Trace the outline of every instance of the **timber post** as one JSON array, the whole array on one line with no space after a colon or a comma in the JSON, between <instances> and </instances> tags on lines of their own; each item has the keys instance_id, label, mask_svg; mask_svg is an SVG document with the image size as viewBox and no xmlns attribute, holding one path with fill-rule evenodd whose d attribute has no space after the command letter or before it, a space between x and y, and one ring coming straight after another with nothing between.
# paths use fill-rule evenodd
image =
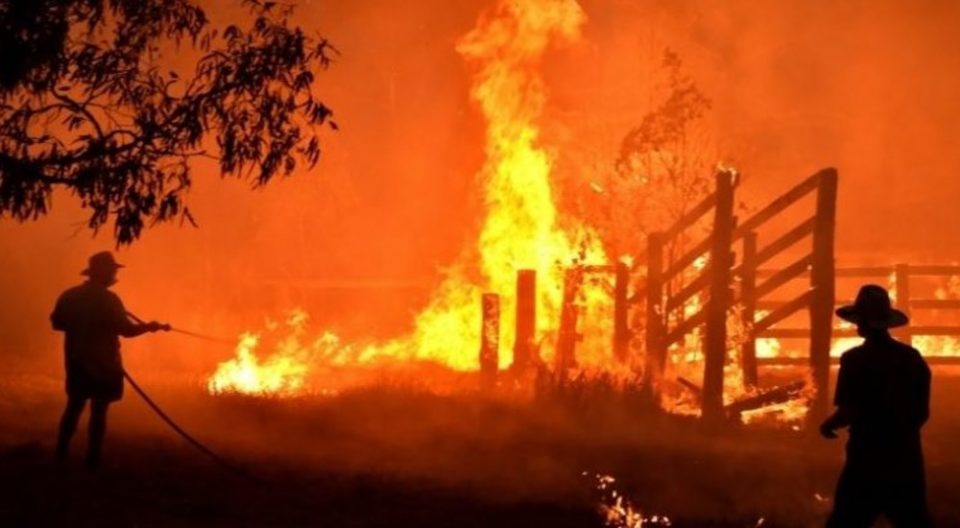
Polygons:
<instances>
[{"instance_id":1,"label":"timber post","mask_svg":"<svg viewBox=\"0 0 960 528\"><path fill-rule=\"evenodd\" d=\"M757 235L755 231L750 231L743 236L743 255L740 278L741 284L741 300L742 304L741 321L743 340L741 344L741 364L743 371L744 382L747 387L756 387L758 383L758 371L756 355L755 315L757 302L755 290L756 286L757 254Z\"/></svg>"},{"instance_id":2,"label":"timber post","mask_svg":"<svg viewBox=\"0 0 960 528\"><path fill-rule=\"evenodd\" d=\"M481 341L479 357L481 380L481 386L486 389L495 387L499 366L500 305L500 297L494 293L483 293L481 300Z\"/></svg>"},{"instance_id":3,"label":"timber post","mask_svg":"<svg viewBox=\"0 0 960 528\"><path fill-rule=\"evenodd\" d=\"M721 171L716 174L716 200L713 229L710 239L709 268L709 297L706 307L703 394L702 416L706 421L715 422L723 418L723 386L727 344L726 320L731 298L730 286L731 280L732 256L730 251L735 223L733 214L734 194L734 173L726 171Z\"/></svg>"},{"instance_id":4,"label":"timber post","mask_svg":"<svg viewBox=\"0 0 960 528\"><path fill-rule=\"evenodd\" d=\"M665 365L667 353L664 337L664 318L663 293L664 289L663 272L663 242L662 233L655 232L648 235L647 244L647 268L645 335L645 357L644 380L645 390L652 396L659 393L657 386Z\"/></svg>"},{"instance_id":5,"label":"timber post","mask_svg":"<svg viewBox=\"0 0 960 528\"><path fill-rule=\"evenodd\" d=\"M614 314L613 347L614 357L621 363L627 362L629 358L629 345L631 336L628 323L628 288L630 276L630 270L625 262L617 262L615 269L614 298Z\"/></svg>"},{"instance_id":6,"label":"timber post","mask_svg":"<svg viewBox=\"0 0 960 528\"><path fill-rule=\"evenodd\" d=\"M894 269L895 285L895 305L909 317L911 316L910 305L911 296L910 285L910 268L909 264L897 264ZM907 344L912 346L912 334L908 325L902 328L893 330L894 334L901 340Z\"/></svg>"},{"instance_id":7,"label":"timber post","mask_svg":"<svg viewBox=\"0 0 960 528\"><path fill-rule=\"evenodd\" d=\"M836 216L837 185L838 181L836 169L829 168L820 172L816 195L816 211L812 236L813 244L811 263L811 283L812 299L810 305L810 350L809 354L812 376L816 391L809 418L815 422L826 416L829 408L829 397L830 355L835 298L835 264L834 247Z\"/></svg>"},{"instance_id":8,"label":"timber post","mask_svg":"<svg viewBox=\"0 0 960 528\"><path fill-rule=\"evenodd\" d=\"M536 271L531 269L522 269L517 271L515 336L512 369L520 375L534 364L539 363L539 359L536 347Z\"/></svg>"},{"instance_id":9,"label":"timber post","mask_svg":"<svg viewBox=\"0 0 960 528\"><path fill-rule=\"evenodd\" d=\"M562 373L576 366L575 349L578 338L577 332L578 310L576 303L576 298L579 292L582 278L582 270L575 267L566 270L564 277L563 293L559 328L558 333L555 362L557 370Z\"/></svg>"}]
</instances>

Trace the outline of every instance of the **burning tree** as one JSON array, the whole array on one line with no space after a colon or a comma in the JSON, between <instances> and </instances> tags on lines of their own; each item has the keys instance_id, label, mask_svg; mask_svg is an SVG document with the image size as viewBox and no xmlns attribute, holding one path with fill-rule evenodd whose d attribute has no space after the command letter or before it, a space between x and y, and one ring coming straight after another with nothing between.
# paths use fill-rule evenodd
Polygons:
<instances>
[{"instance_id":1,"label":"burning tree","mask_svg":"<svg viewBox=\"0 0 960 528\"><path fill-rule=\"evenodd\" d=\"M692 79L684 73L682 58L672 50L665 48L658 73L663 78L659 96L660 101L642 117L640 124L631 129L622 139L618 156L606 182L609 192L607 215L610 222L638 227L629 234L617 232L609 234L614 241L625 236L642 238L620 242L627 247L643 247L645 237L652 231L663 229L683 216L687 209L708 194L712 186L712 172L717 160L709 134L704 130L703 119L711 107L711 102Z\"/></svg>"},{"instance_id":2,"label":"burning tree","mask_svg":"<svg viewBox=\"0 0 960 528\"><path fill-rule=\"evenodd\" d=\"M87 226L96 231L112 217L117 244L128 244L139 237L146 222L163 222L175 218L194 222L183 199L193 180L192 162L197 158L215 159L223 176L241 177L260 187L278 175L290 175L301 161L313 166L320 157L319 125L335 127L330 110L314 93L315 71L328 67L333 49L326 40L314 38L289 22L293 8L262 0L240 0L249 13L249 24L212 28L205 11L192 0L38 0L29 2L0 2L0 185L0 217L8 215L20 221L37 218L47 213L55 187L68 189L90 213ZM196 54L189 76L165 67L160 49L187 43Z\"/></svg>"}]
</instances>

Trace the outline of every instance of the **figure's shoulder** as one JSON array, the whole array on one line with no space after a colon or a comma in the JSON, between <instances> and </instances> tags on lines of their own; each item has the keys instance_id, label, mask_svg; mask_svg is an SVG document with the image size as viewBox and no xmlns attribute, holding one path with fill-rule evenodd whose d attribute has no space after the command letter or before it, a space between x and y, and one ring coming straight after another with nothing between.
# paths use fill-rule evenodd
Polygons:
<instances>
[{"instance_id":1,"label":"figure's shoulder","mask_svg":"<svg viewBox=\"0 0 960 528\"><path fill-rule=\"evenodd\" d=\"M65 290L59 295L59 300L63 301L75 299L84 295L85 289L85 283L81 283L83 284L76 285Z\"/></svg>"},{"instance_id":2,"label":"figure's shoulder","mask_svg":"<svg viewBox=\"0 0 960 528\"><path fill-rule=\"evenodd\" d=\"M121 299L119 295L115 292L111 290L107 289L103 290L106 292L108 297L112 303L113 303L121 305L123 304Z\"/></svg>"},{"instance_id":3,"label":"figure's shoulder","mask_svg":"<svg viewBox=\"0 0 960 528\"><path fill-rule=\"evenodd\" d=\"M919 350L908 344L898 340L894 339L890 341L889 347L901 354L912 357L920 358L921 356Z\"/></svg>"},{"instance_id":4,"label":"figure's shoulder","mask_svg":"<svg viewBox=\"0 0 960 528\"><path fill-rule=\"evenodd\" d=\"M907 357L911 361L926 366L926 362L921 353L918 349L912 346L905 343L900 343L898 342L900 353Z\"/></svg>"},{"instance_id":5,"label":"figure's shoulder","mask_svg":"<svg viewBox=\"0 0 960 528\"><path fill-rule=\"evenodd\" d=\"M847 365L859 362L865 353L865 347L861 344L850 348L843 352L840 357L840 361L841 365Z\"/></svg>"}]
</instances>

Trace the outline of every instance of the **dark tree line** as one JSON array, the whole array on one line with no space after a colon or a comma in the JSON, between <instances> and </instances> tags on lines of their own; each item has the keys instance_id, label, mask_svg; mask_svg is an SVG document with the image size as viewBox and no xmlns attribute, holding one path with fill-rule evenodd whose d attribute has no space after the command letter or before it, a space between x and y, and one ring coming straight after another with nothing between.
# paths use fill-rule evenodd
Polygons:
<instances>
[{"instance_id":1,"label":"dark tree line","mask_svg":"<svg viewBox=\"0 0 960 528\"><path fill-rule=\"evenodd\" d=\"M139 237L145 225L177 218L193 222L184 197L192 182L194 158L208 157L217 161L222 175L244 178L259 187L279 175L290 175L299 164L316 165L321 152L318 134L323 125L336 128L330 109L315 95L315 74L328 66L335 51L325 39L313 36L291 22L292 6L260 0L238 0L250 13L245 24L213 28L203 8L194 0L0 0L0 216L23 221L37 218L47 213L55 187L67 188L90 213L87 225L95 231L112 220L116 243L126 245ZM181 75L165 66L161 51L172 51L198 57L189 72L181 69Z\"/></svg>"}]
</instances>

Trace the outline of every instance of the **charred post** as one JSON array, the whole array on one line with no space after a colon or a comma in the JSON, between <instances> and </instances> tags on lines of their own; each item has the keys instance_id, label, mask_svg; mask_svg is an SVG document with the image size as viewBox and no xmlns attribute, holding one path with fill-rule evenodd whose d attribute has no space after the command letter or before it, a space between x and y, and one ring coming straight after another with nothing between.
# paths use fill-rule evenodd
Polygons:
<instances>
[{"instance_id":1,"label":"charred post","mask_svg":"<svg viewBox=\"0 0 960 528\"><path fill-rule=\"evenodd\" d=\"M515 338L512 370L518 373L523 373L532 365L540 362L536 342L536 270L524 269L517 272Z\"/></svg>"},{"instance_id":2,"label":"charred post","mask_svg":"<svg viewBox=\"0 0 960 528\"><path fill-rule=\"evenodd\" d=\"M481 323L481 341L479 357L481 380L481 385L487 388L495 386L499 365L500 304L499 295L492 293L483 293L481 301L482 318Z\"/></svg>"},{"instance_id":3,"label":"charred post","mask_svg":"<svg viewBox=\"0 0 960 528\"><path fill-rule=\"evenodd\" d=\"M895 299L897 307L909 317L911 316L911 312L910 307L911 303L910 274L910 268L909 264L897 264L894 271L895 281ZM894 330L896 337L909 345L912 345L912 336L909 325Z\"/></svg>"},{"instance_id":4,"label":"charred post","mask_svg":"<svg viewBox=\"0 0 960 528\"><path fill-rule=\"evenodd\" d=\"M630 270L626 263L618 262L615 269L614 300L614 314L613 349L615 358L621 362L626 362L629 358L629 344L631 336L628 324L628 288L630 276Z\"/></svg>"},{"instance_id":5,"label":"charred post","mask_svg":"<svg viewBox=\"0 0 960 528\"><path fill-rule=\"evenodd\" d=\"M834 246L837 190L837 171L831 168L820 171L816 197L816 208L811 266L811 286L813 296L810 305L810 364L816 392L810 411L810 419L816 421L825 416L829 407L829 392L830 352L832 333L832 323L835 300L835 269Z\"/></svg>"},{"instance_id":6,"label":"charred post","mask_svg":"<svg viewBox=\"0 0 960 528\"><path fill-rule=\"evenodd\" d=\"M646 389L652 395L662 373L665 364L667 351L665 341L663 294L664 289L663 270L663 241L661 232L649 233L647 241L647 263L645 338L645 350L646 356L644 382Z\"/></svg>"},{"instance_id":7,"label":"charred post","mask_svg":"<svg viewBox=\"0 0 960 528\"><path fill-rule=\"evenodd\" d=\"M731 295L730 291L732 260L730 251L735 223L733 214L734 194L734 173L721 171L716 174L716 202L708 266L709 280L709 298L705 308L706 312L705 337L705 354L702 417L710 422L722 420L724 415L723 396L724 366L727 346L726 317Z\"/></svg>"},{"instance_id":8,"label":"charred post","mask_svg":"<svg viewBox=\"0 0 960 528\"><path fill-rule=\"evenodd\" d=\"M569 369L576 366L575 349L578 338L577 330L578 314L578 309L576 305L576 298L579 293L582 277L582 270L575 267L566 270L564 277L564 284L560 324L558 332L556 355L556 367L559 372L564 372Z\"/></svg>"},{"instance_id":9,"label":"charred post","mask_svg":"<svg viewBox=\"0 0 960 528\"><path fill-rule=\"evenodd\" d=\"M741 323L743 330L743 341L741 345L741 363L745 384L749 387L755 387L758 382L758 371L756 355L756 336L754 332L756 305L757 301L755 291L756 286L757 250L757 234L753 230L744 235L743 244L743 255L740 280L741 286L742 318Z\"/></svg>"}]
</instances>

